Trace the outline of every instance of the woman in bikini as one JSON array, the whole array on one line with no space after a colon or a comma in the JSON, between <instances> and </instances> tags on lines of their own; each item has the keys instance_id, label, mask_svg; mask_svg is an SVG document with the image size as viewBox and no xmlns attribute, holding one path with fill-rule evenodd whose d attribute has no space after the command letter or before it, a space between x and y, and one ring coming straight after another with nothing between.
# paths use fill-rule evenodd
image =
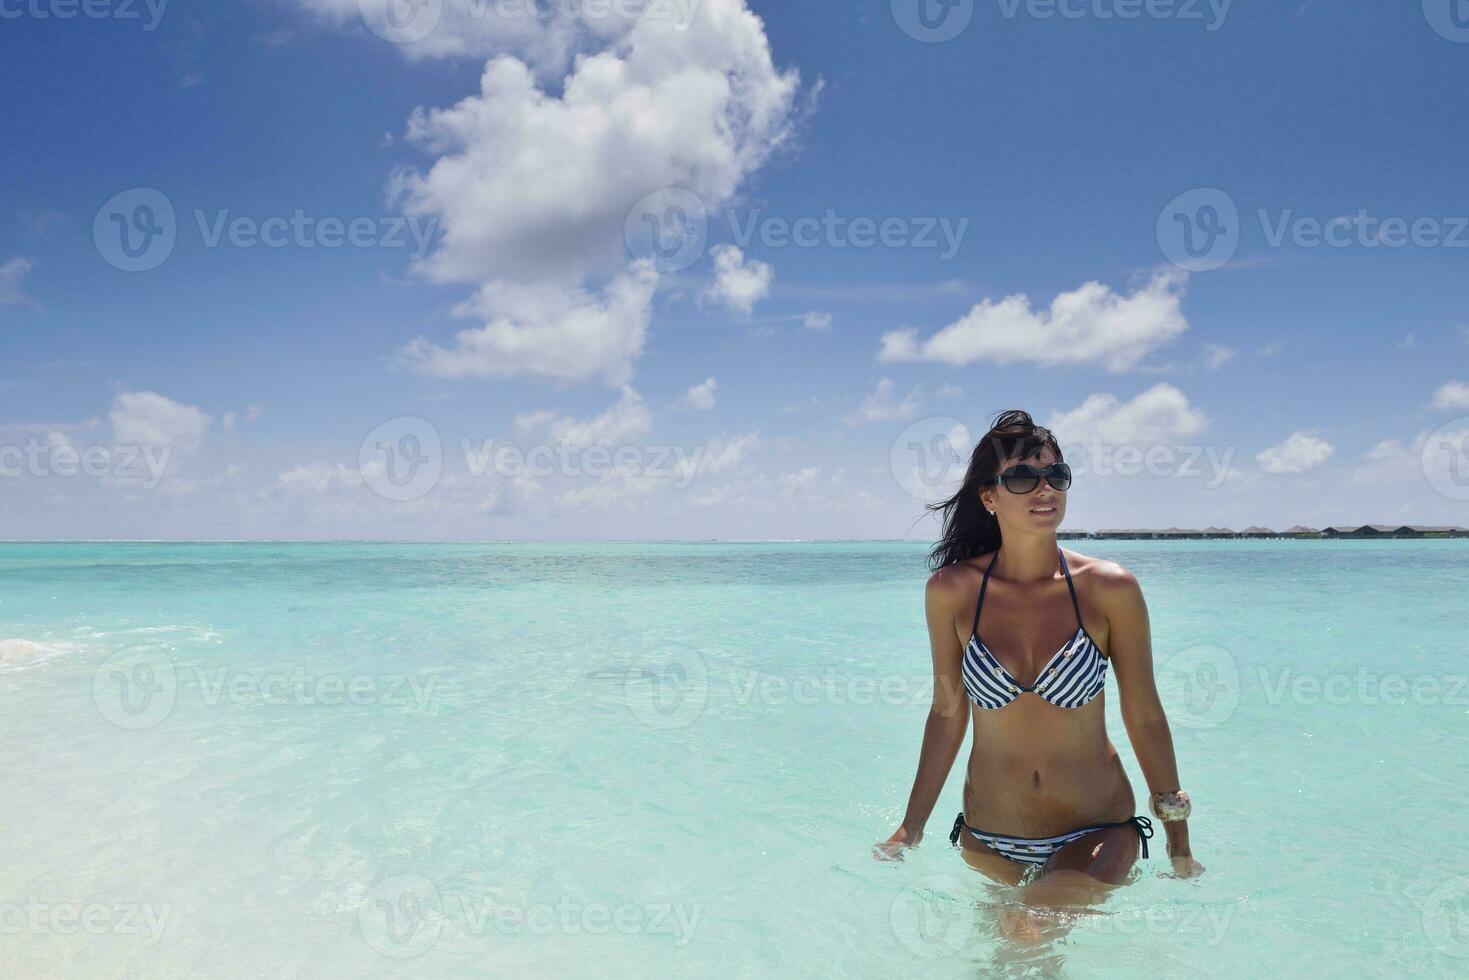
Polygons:
<instances>
[{"instance_id":1,"label":"woman in bikini","mask_svg":"<svg viewBox=\"0 0 1469 980\"><path fill-rule=\"evenodd\" d=\"M1105 682L1109 664L1116 675L1123 720L1151 795L1150 808L1162 825L1175 875L1188 877L1204 871L1191 853L1187 819L1191 806L1180 785L1169 726L1155 686L1147 607L1135 577L1116 562L1061 551L1055 533L1064 518L1070 475L1054 436L1023 411L1002 412L974 451L963 484L953 497L929 508L944 513L944 535L933 550L925 603L935 681L917 772L902 824L879 848L880 856L895 857L919 841L973 718L973 737L960 812L950 834L970 866L1003 884L1019 885L1024 905L1054 908L1089 905L1125 879L1155 831L1149 818L1135 815L1134 793L1105 725Z\"/></svg>"}]
</instances>

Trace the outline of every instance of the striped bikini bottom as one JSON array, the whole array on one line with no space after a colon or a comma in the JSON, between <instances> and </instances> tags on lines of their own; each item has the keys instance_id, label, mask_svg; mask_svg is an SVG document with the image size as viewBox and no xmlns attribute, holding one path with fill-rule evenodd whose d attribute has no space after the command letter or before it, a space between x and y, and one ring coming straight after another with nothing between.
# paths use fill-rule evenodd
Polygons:
<instances>
[{"instance_id":1,"label":"striped bikini bottom","mask_svg":"<svg viewBox=\"0 0 1469 980\"><path fill-rule=\"evenodd\" d=\"M1090 825L1057 836L1045 838L1024 838L991 833L968 826L961 811L956 818L950 837L951 844L957 844L961 831L966 830L976 838L1005 857L1018 862L1037 865L1044 864L1054 853L1067 844L1097 830L1120 826L1132 826L1138 832L1142 858L1148 858L1147 840L1153 836L1152 822L1145 816L1135 816L1121 822Z\"/></svg>"}]
</instances>

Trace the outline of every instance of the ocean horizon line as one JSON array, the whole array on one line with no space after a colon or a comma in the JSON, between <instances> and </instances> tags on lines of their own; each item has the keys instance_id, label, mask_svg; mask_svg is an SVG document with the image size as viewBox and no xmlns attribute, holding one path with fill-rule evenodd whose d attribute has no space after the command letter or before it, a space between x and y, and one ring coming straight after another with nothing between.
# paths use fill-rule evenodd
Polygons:
<instances>
[{"instance_id":1,"label":"ocean horizon line","mask_svg":"<svg viewBox=\"0 0 1469 980\"><path fill-rule=\"evenodd\" d=\"M77 545L100 544L161 545L454 545L466 546L512 544L743 544L868 543L933 544L934 538L846 537L774 538L507 538L463 539L401 538L0 538L0 545ZM1398 536L1386 531L1371 533L1324 533L1342 527L1256 533L1215 528L1213 532L1172 528L1092 531L1057 531L1058 540L1187 540L1200 541L1259 540L1447 540L1469 538L1469 528L1439 526L1440 532ZM1357 525L1358 530L1374 525ZM1392 529L1410 527L1400 524Z\"/></svg>"}]
</instances>

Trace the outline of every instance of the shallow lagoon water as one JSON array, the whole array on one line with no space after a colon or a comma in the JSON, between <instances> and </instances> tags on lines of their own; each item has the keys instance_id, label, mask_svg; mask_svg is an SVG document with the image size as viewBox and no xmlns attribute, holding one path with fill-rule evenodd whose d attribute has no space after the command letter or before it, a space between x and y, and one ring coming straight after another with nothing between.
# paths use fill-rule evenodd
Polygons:
<instances>
[{"instance_id":1,"label":"shallow lagoon water","mask_svg":"<svg viewBox=\"0 0 1469 980\"><path fill-rule=\"evenodd\" d=\"M7 776L0 821L0 975L145 977L747 976L1119 976L1176 969L1219 978L1296 971L1353 976L1462 975L1469 970L1469 845L1461 829L1469 788L1469 668L1460 637L1469 612L1469 541L1071 542L1065 547L1121 560L1143 583L1184 783L1197 801L1191 836L1208 873L1193 882L1167 878L1161 827L1136 881L1041 948L1019 948L996 938L994 893L946 842L962 779L952 775L921 845L898 864L873 861L869 847L897 825L914 770L930 688L923 618L924 544L870 542L407 545L347 544L0 544L0 764ZM1140 799L1146 793L1108 681L1109 726Z\"/></svg>"}]
</instances>

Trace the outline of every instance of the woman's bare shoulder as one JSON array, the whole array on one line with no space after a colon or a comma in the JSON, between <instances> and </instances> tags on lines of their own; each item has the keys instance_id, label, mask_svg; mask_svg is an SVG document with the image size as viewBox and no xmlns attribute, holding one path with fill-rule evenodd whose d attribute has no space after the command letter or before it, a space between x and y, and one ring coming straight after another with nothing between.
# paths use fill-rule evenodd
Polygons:
<instances>
[{"instance_id":1,"label":"woman's bare shoulder","mask_svg":"<svg viewBox=\"0 0 1469 980\"><path fill-rule=\"evenodd\" d=\"M970 599L982 575L982 563L993 552L949 564L931 573L927 581L926 590L931 597L942 601L957 602Z\"/></svg>"},{"instance_id":2,"label":"woman's bare shoulder","mask_svg":"<svg viewBox=\"0 0 1469 980\"><path fill-rule=\"evenodd\" d=\"M1087 593L1095 596L1103 601L1140 592L1140 585L1132 572L1116 560L1086 555L1065 548L1067 564L1078 590L1085 589Z\"/></svg>"}]
</instances>

